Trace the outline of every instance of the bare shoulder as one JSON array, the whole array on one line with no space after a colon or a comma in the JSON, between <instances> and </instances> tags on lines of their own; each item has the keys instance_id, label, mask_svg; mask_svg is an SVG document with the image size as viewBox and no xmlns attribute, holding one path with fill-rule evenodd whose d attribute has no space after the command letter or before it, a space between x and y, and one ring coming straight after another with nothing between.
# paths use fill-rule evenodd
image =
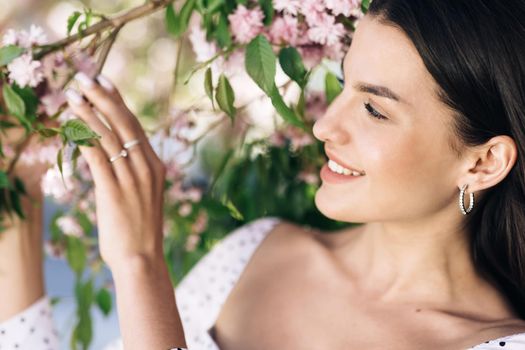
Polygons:
<instances>
[{"instance_id":1,"label":"bare shoulder","mask_svg":"<svg viewBox=\"0 0 525 350\"><path fill-rule=\"evenodd\" d=\"M258 250L260 251L259 256L271 250L274 254L281 252L285 253L288 258L296 258L296 254L300 254L325 251L325 252L337 250L339 246L346 244L358 236L353 233L358 233L360 226L354 225L338 231L330 232L295 223L286 220L282 220L278 224L273 227L268 236L262 243Z\"/></svg>"}]
</instances>

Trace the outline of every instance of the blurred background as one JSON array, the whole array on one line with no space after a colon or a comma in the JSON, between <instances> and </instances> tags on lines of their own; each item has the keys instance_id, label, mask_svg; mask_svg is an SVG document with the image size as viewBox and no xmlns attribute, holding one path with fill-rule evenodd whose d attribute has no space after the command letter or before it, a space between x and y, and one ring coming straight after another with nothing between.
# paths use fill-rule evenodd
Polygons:
<instances>
[{"instance_id":1,"label":"blurred background","mask_svg":"<svg viewBox=\"0 0 525 350\"><path fill-rule=\"evenodd\" d=\"M179 43L168 36L165 29L164 11L154 14L130 23L122 29L107 59L103 73L113 81L121 91L129 106L147 126L149 119L169 112L169 103L175 99L182 104L191 104L201 96L188 94L190 90L201 89L201 84L197 89L195 79L187 85L179 84L173 95L173 73L178 57ZM84 1L64 0L0 0L0 34L9 29L28 29L32 23L43 27L49 40L53 41L65 37L67 29L67 18L75 11L81 11L85 8L90 8L95 12L110 16L143 3L141 0L88 0ZM46 288L50 297L58 301L54 308L54 318L61 337L63 349L69 349L69 336L75 323L74 274L64 259L57 259L47 255L45 262ZM92 313L94 338L90 349L101 349L111 341L119 336L117 313L112 311L107 317L94 307ZM193 64L193 52L186 41L186 47L181 52L180 71L184 74ZM54 214L62 209L48 198L45 205L46 229L45 236L49 239L49 225ZM110 284L111 280L109 273L104 267L98 282Z\"/></svg>"}]
</instances>

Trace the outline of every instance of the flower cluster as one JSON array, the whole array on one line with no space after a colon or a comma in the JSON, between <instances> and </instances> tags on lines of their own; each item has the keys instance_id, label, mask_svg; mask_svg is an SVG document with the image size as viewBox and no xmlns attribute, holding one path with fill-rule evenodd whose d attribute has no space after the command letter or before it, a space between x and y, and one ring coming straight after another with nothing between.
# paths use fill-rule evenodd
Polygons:
<instances>
[{"instance_id":1,"label":"flower cluster","mask_svg":"<svg viewBox=\"0 0 525 350\"><path fill-rule=\"evenodd\" d=\"M264 13L260 6L254 2L249 2L249 6L239 5L228 17L233 38L238 44L245 44L249 42L259 34L265 35L271 43L277 46L292 46L298 49L309 67L315 67L323 57L339 61L344 53L345 38L350 33L338 19L342 16L356 20L363 16L361 9L361 0L273 0L273 6L276 12L272 22L268 27L264 25ZM190 39L197 54L197 59L202 61L211 58L218 49L205 40L205 35L193 26Z\"/></svg>"}]
</instances>

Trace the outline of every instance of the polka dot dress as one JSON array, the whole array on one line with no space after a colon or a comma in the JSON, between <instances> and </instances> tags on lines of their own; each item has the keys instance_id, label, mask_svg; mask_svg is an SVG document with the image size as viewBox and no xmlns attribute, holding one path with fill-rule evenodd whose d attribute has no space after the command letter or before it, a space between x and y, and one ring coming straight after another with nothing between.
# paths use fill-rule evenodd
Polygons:
<instances>
[{"instance_id":1,"label":"polka dot dress","mask_svg":"<svg viewBox=\"0 0 525 350\"><path fill-rule=\"evenodd\" d=\"M31 349L38 350L55 350L59 349L59 341L58 334L54 327L50 302L48 296L44 296L38 300L22 312L5 321L0 324L0 350L27 350Z\"/></svg>"},{"instance_id":2,"label":"polka dot dress","mask_svg":"<svg viewBox=\"0 0 525 350\"><path fill-rule=\"evenodd\" d=\"M228 295L238 280L246 265L257 248L267 235L281 220L276 217L265 217L247 224L235 230L214 246L212 250L196 264L175 290L177 304L185 333L188 350L220 350L211 335L211 330ZM11 349L26 350L59 350L57 333L54 329L50 311L49 301L48 297L44 297L30 307L6 322L0 323L0 350ZM488 341L467 350L525 350L525 333L520 333ZM121 339L117 339L106 346L103 350L123 350Z\"/></svg>"},{"instance_id":3,"label":"polka dot dress","mask_svg":"<svg viewBox=\"0 0 525 350\"><path fill-rule=\"evenodd\" d=\"M472 348L467 350L498 350L496 349L505 350L525 350L525 333L521 333L517 334L511 335L504 337L487 341Z\"/></svg>"}]
</instances>

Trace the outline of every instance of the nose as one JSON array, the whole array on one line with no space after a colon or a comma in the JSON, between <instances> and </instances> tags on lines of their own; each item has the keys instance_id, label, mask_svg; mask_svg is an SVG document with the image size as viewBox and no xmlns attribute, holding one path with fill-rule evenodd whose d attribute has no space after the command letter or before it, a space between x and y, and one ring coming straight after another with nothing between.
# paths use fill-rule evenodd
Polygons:
<instances>
[{"instance_id":1,"label":"nose","mask_svg":"<svg viewBox=\"0 0 525 350\"><path fill-rule=\"evenodd\" d=\"M343 120L348 111L345 112L346 105L340 96L334 100L325 113L325 114L314 123L312 131L314 136L319 140L323 142L327 142L335 144L344 144L348 142L349 136L348 132L345 127Z\"/></svg>"}]
</instances>

